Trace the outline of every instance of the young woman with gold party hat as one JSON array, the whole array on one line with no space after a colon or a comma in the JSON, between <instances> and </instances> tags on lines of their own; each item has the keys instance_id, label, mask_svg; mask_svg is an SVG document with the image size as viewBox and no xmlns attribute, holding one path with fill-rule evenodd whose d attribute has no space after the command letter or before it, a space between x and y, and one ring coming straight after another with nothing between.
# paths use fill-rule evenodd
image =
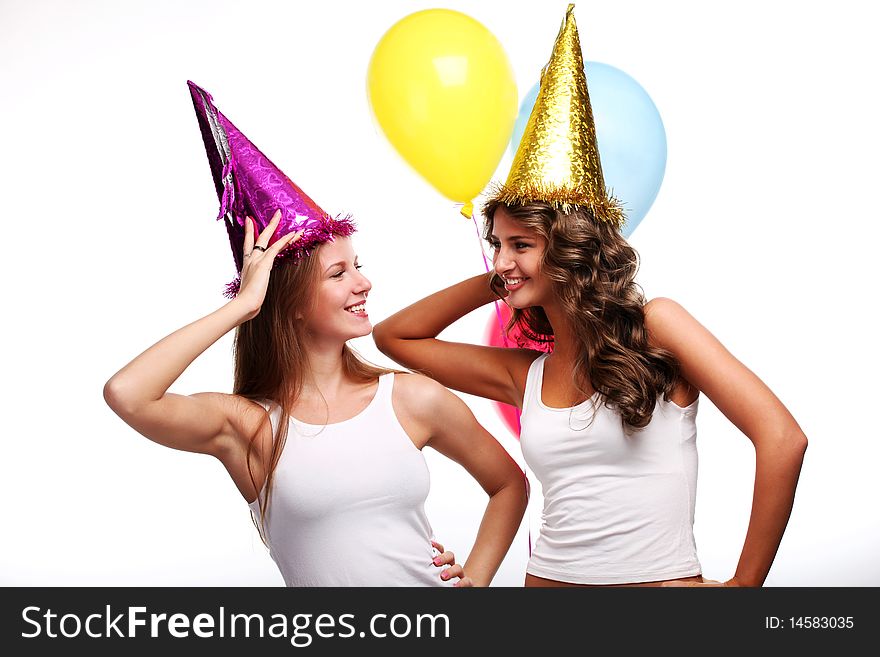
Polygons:
<instances>
[{"instance_id":1,"label":"young woman with gold party hat","mask_svg":"<svg viewBox=\"0 0 880 657\"><path fill-rule=\"evenodd\" d=\"M541 81L540 91L507 180L485 204L485 237L494 249L493 270L433 294L376 325L373 335L380 349L399 363L429 375L447 387L521 408L521 445L526 462L543 485L543 523L526 571L526 586L619 585L762 586L788 523L807 440L796 421L775 394L679 304L665 297L646 301L635 280L639 257L619 232L625 216L618 201L606 194L576 26L570 4ZM697 477L696 412L703 394L754 443L756 454L754 499L746 538L733 576L723 582L704 579L693 533ZM435 336L462 316L500 298L512 309L511 323L528 339L546 344L549 353L523 348L500 348L440 341Z\"/></svg>"}]
</instances>

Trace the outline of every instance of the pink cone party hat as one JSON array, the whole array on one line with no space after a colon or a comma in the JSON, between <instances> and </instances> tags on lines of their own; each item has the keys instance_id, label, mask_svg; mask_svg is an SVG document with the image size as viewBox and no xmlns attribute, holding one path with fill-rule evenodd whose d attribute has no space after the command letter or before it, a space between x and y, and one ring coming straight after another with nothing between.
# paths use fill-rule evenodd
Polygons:
<instances>
[{"instance_id":1,"label":"pink cone party hat","mask_svg":"<svg viewBox=\"0 0 880 657\"><path fill-rule=\"evenodd\" d=\"M281 171L239 130L213 105L212 95L188 80L189 87L220 204L218 219L224 218L237 271L241 273L246 218L250 216L256 221L258 231L262 231L271 220L276 210L281 209L282 216L270 243L292 232L303 230L301 238L282 250L276 258L276 262L308 256L317 244L332 240L335 235L348 236L356 229L348 216L332 218ZM235 297L241 280L237 277L235 281L227 285L226 296Z\"/></svg>"}]
</instances>

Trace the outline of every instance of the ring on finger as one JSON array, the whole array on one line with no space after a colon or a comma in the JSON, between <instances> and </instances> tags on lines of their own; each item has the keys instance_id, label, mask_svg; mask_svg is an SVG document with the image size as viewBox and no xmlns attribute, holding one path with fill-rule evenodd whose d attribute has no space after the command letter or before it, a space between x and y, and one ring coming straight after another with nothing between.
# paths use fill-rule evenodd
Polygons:
<instances>
[{"instance_id":1,"label":"ring on finger","mask_svg":"<svg viewBox=\"0 0 880 657\"><path fill-rule=\"evenodd\" d=\"M260 250L258 251L264 252L267 250L266 247L265 247L258 245L254 245L253 250Z\"/></svg>"}]
</instances>

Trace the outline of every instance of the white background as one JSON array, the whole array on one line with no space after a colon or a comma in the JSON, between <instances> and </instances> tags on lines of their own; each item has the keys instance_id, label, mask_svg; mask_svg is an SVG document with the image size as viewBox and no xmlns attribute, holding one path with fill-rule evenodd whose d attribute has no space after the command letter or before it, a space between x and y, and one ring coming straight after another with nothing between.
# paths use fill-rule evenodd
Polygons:
<instances>
[{"instance_id":1,"label":"white background","mask_svg":"<svg viewBox=\"0 0 880 657\"><path fill-rule=\"evenodd\" d=\"M157 446L129 429L104 405L100 388L117 369L157 339L221 305L221 288L234 274L225 231L215 220L217 201L187 87L187 78L211 91L220 110L327 211L353 213L361 226L355 245L374 285L369 311L375 322L427 293L484 270L474 227L400 159L372 122L365 91L365 71L373 48L392 23L429 3L396 1L366 2L99 1L1 0L0 7L0 175L6 272L3 319L0 585L281 585L281 578L252 529L245 504L218 461ZM666 126L669 152L666 176L655 205L630 239L642 256L641 282L648 296L670 296L683 304L781 397L811 439L792 516L767 585L880 585L878 499L876 296L878 153L876 65L880 58L874 26L862 2L615 2L579 2L576 15L586 59L614 65L635 78L652 97ZM695 532L706 577L722 579L732 576L748 523L753 477L753 451L748 441L704 398L698 419L700 471ZM565 2L443 2L483 22L501 41L511 61L521 95L531 87L548 57L566 6ZM429 452L434 485L427 509L438 537L464 557L472 543L486 498L461 467ZM231 334L212 347L173 387L176 392L231 389ZM519 586L540 519L540 489L535 481L531 510L494 584ZM466 396L475 414L521 464L520 450L490 403ZM492 311L488 307L449 328L448 338L479 342ZM390 364L366 337L355 345L374 362ZM370 546L364 545L363 568L370 568Z\"/></svg>"}]
</instances>

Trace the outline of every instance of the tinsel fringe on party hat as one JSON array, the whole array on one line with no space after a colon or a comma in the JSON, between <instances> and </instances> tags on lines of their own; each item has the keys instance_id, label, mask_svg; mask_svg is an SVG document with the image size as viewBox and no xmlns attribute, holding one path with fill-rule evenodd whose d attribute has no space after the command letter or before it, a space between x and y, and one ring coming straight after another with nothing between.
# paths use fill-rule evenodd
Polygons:
<instances>
[{"instance_id":1,"label":"tinsel fringe on party hat","mask_svg":"<svg viewBox=\"0 0 880 657\"><path fill-rule=\"evenodd\" d=\"M332 240L336 237L348 237L356 231L356 226L349 214L343 214L333 218L329 218L318 227L314 227L309 233L309 237L305 238L305 233L294 243L290 247L286 247L276 256L274 266L278 266L278 263L292 260L296 261L311 255L315 248L321 244ZM240 290L241 279L239 274L235 279L226 285L223 293L226 298L234 298Z\"/></svg>"},{"instance_id":2,"label":"tinsel fringe on party hat","mask_svg":"<svg viewBox=\"0 0 880 657\"><path fill-rule=\"evenodd\" d=\"M577 207L588 209L596 219L610 222L619 228L623 226L626 216L622 202L612 195L604 195L597 198L595 195L574 193L569 189L537 184L526 184L511 188L504 184L491 182L486 194L491 201L499 201L509 206L522 205L536 201L546 202L556 209L566 213L570 212Z\"/></svg>"}]
</instances>

